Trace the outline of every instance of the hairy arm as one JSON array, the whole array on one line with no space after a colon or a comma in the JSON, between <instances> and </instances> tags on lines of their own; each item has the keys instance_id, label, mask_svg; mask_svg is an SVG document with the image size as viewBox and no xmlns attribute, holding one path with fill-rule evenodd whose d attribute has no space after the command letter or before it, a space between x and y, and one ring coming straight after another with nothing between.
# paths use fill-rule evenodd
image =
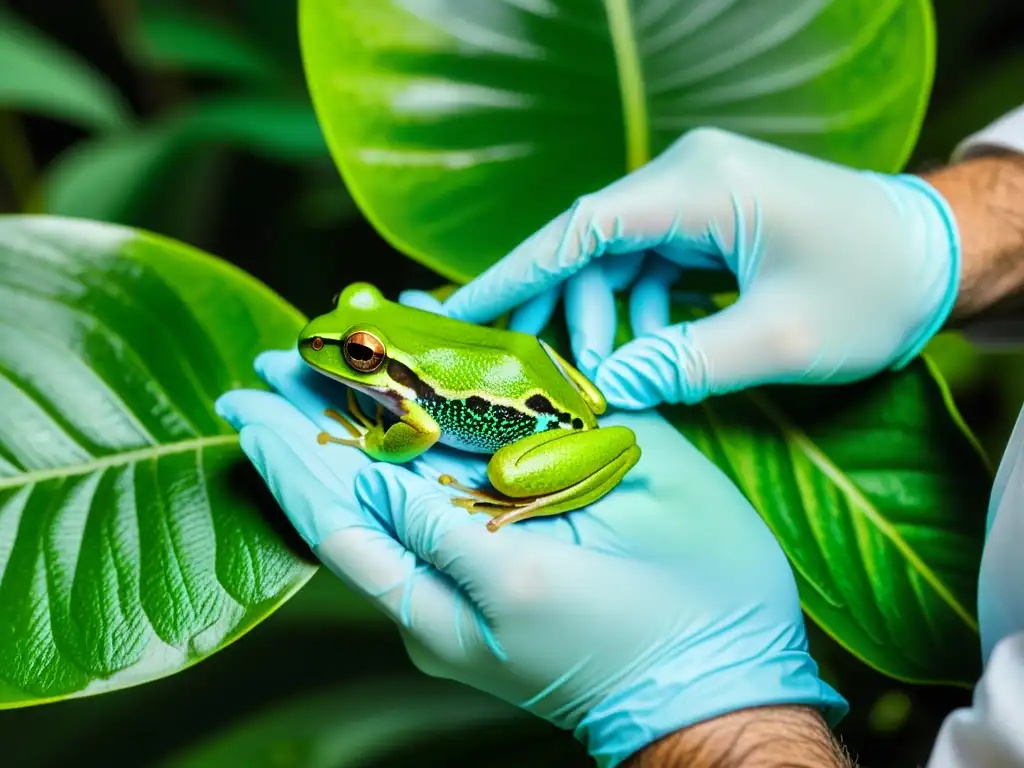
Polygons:
<instances>
[{"instance_id":1,"label":"hairy arm","mask_svg":"<svg viewBox=\"0 0 1024 768\"><path fill-rule=\"evenodd\" d=\"M922 176L944 196L953 210L961 234L962 268L960 293L949 321L957 326L973 319L1024 311L1024 156L1006 151L995 151Z\"/></svg>"},{"instance_id":2,"label":"hairy arm","mask_svg":"<svg viewBox=\"0 0 1024 768\"><path fill-rule=\"evenodd\" d=\"M673 768L680 765L689 768L854 768L854 763L833 737L825 722L817 711L804 706L774 706L740 710L676 732L650 745L626 762L622 768Z\"/></svg>"}]
</instances>

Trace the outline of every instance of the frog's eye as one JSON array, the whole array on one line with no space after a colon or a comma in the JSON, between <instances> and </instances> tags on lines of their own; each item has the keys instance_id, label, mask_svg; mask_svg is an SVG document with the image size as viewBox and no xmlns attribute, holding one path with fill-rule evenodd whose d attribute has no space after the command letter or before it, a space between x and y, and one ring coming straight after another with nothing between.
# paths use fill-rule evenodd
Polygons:
<instances>
[{"instance_id":1,"label":"frog's eye","mask_svg":"<svg viewBox=\"0 0 1024 768\"><path fill-rule=\"evenodd\" d=\"M338 301L340 297L340 292L338 292L333 295L331 302L331 305L336 307L338 303Z\"/></svg>"},{"instance_id":2,"label":"frog's eye","mask_svg":"<svg viewBox=\"0 0 1024 768\"><path fill-rule=\"evenodd\" d=\"M356 371L367 373L375 371L382 365L385 357L385 348L381 341L369 332L357 331L345 339L343 346L344 359Z\"/></svg>"}]
</instances>

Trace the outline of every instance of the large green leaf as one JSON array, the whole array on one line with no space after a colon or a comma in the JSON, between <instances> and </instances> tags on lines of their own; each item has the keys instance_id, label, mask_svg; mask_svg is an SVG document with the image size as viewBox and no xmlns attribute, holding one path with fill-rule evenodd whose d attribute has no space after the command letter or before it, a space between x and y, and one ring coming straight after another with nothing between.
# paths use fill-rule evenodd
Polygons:
<instances>
[{"instance_id":1,"label":"large green leaf","mask_svg":"<svg viewBox=\"0 0 1024 768\"><path fill-rule=\"evenodd\" d=\"M161 204L168 204L168 190L162 183L166 173L176 171L184 158L198 149L219 146L245 149L284 162L309 162L326 157L327 151L315 114L308 102L288 97L232 95L208 97L189 106L186 110L136 131L111 134L75 145L59 158L49 170L44 187L46 213L127 224L137 224L136 215L158 196Z\"/></svg>"},{"instance_id":2,"label":"large green leaf","mask_svg":"<svg viewBox=\"0 0 1024 768\"><path fill-rule=\"evenodd\" d=\"M290 345L305 318L261 284L231 266L172 241L119 227L53 217L4 217L0 219L0 707L19 706L62 697L95 694L175 673L224 647L271 613L312 575L314 568L239 450L237 434L213 412L213 399L231 388L260 385L251 365L259 350Z\"/></svg>"},{"instance_id":3,"label":"large green leaf","mask_svg":"<svg viewBox=\"0 0 1024 768\"><path fill-rule=\"evenodd\" d=\"M131 120L125 100L102 76L89 65L13 15L9 10L0 8L0 105L72 122L89 128L110 129L122 127Z\"/></svg>"},{"instance_id":4,"label":"large green leaf","mask_svg":"<svg viewBox=\"0 0 1024 768\"><path fill-rule=\"evenodd\" d=\"M226 23L188 9L143 3L140 7L138 29L133 43L133 51L140 60L169 69L280 84L287 79L283 67L239 29Z\"/></svg>"},{"instance_id":5,"label":"large green leaf","mask_svg":"<svg viewBox=\"0 0 1024 768\"><path fill-rule=\"evenodd\" d=\"M331 150L355 199L379 231L395 246L450 279L461 282L476 275L580 195L598 189L655 156L688 129L715 125L853 166L892 172L902 165L914 144L931 84L935 44L928 0L517 0L511 3L465 0L300 0L300 33L309 86Z\"/></svg>"},{"instance_id":6,"label":"large green leaf","mask_svg":"<svg viewBox=\"0 0 1024 768\"><path fill-rule=\"evenodd\" d=\"M697 407L677 406L663 408L663 415L735 481L775 533L794 567L805 611L830 635L860 659L888 675L909 682L973 685L981 669L975 600L992 473L974 440L960 421L943 382L925 358L919 358L903 371L845 387L773 387L711 398ZM695 317L694 313L677 309L676 320Z\"/></svg>"}]
</instances>

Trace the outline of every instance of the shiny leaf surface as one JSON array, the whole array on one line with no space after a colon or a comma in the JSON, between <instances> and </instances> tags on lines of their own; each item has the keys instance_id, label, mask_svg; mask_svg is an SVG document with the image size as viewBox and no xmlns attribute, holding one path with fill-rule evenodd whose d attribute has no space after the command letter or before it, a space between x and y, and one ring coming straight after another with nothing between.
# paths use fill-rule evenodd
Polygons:
<instances>
[{"instance_id":1,"label":"shiny leaf surface","mask_svg":"<svg viewBox=\"0 0 1024 768\"><path fill-rule=\"evenodd\" d=\"M0 707L19 706L63 697L99 693L169 675L211 655L261 621L310 577L315 569L239 450L237 434L213 412L213 400L229 388L260 385L251 364L259 350L291 344L304 318L254 279L223 262L166 239L118 227L52 217L0 217Z\"/></svg>"},{"instance_id":2,"label":"shiny leaf surface","mask_svg":"<svg viewBox=\"0 0 1024 768\"><path fill-rule=\"evenodd\" d=\"M898 170L915 142L931 82L935 46L928 0L519 0L503 2L460 0L300 0L300 33L310 90L334 156L353 195L369 219L392 244L453 281L471 279L581 195L600 188L653 157L691 128L710 124L840 162L885 171Z\"/></svg>"}]
</instances>

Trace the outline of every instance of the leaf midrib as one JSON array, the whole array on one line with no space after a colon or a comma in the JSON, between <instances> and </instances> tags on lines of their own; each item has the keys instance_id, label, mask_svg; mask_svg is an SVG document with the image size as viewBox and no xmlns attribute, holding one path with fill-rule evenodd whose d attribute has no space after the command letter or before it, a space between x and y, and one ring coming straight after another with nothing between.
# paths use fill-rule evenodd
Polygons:
<instances>
[{"instance_id":1,"label":"leaf midrib","mask_svg":"<svg viewBox=\"0 0 1024 768\"><path fill-rule=\"evenodd\" d=\"M977 623L960 602L940 580L934 572L907 543L896 529L881 513L878 509L835 463L831 461L805 433L794 425L776 408L764 398L752 392L748 392L747 396L766 417L776 425L785 440L795 447L802 453L842 491L858 510L868 518L871 522L901 554L909 565L934 589L936 593L973 632L979 632Z\"/></svg>"},{"instance_id":2,"label":"leaf midrib","mask_svg":"<svg viewBox=\"0 0 1024 768\"><path fill-rule=\"evenodd\" d=\"M626 171L633 171L647 162L650 158L649 130L646 97L646 90L634 26L628 0L604 0L619 82L625 137L626 159Z\"/></svg>"},{"instance_id":3,"label":"leaf midrib","mask_svg":"<svg viewBox=\"0 0 1024 768\"><path fill-rule=\"evenodd\" d=\"M0 491L8 488L25 486L56 479L84 474L108 468L214 446L227 445L238 442L238 434L221 434L156 445L121 453L117 453L87 461L55 468L20 473L10 477L0 478Z\"/></svg>"}]
</instances>

